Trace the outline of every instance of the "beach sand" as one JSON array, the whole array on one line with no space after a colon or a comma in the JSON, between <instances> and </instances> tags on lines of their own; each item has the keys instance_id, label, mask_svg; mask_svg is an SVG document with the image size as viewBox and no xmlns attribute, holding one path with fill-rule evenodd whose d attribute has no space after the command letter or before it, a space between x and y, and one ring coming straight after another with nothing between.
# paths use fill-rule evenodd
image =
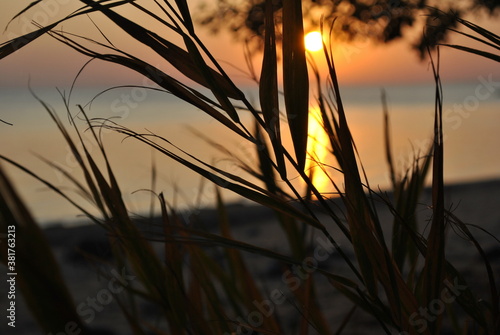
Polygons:
<instances>
[{"instance_id":1,"label":"beach sand","mask_svg":"<svg viewBox=\"0 0 500 335\"><path fill-rule=\"evenodd\" d=\"M61 267L68 286L73 296L76 306L80 306L82 318L96 334L132 334L116 302L112 301L102 306L102 310L94 312L92 318L86 302L95 297L108 286L109 276L113 276L113 270L120 272L121 270L88 261L78 250L82 250L111 262L110 249L103 229L97 226L81 225L73 227L54 225L44 230ZM487 181L446 186L445 195L448 206L463 222L477 225L485 229L498 238L500 237L500 179ZM227 206L234 237L243 241L284 253L288 252L284 236L271 210L257 206L235 204ZM480 297L488 299L487 278L483 263L473 245L449 229L446 252L453 265L462 272L471 286L476 287ZM352 305L318 275L318 286L320 302L334 330ZM281 279L282 264L250 254L246 259L250 268L264 283L264 296L276 288L286 290L286 286ZM26 307L21 295L16 298L17 308L17 325L15 329L8 327L5 319L0 322L0 334L42 334ZM377 323L369 318L363 312L357 311L343 334L383 333ZM497 278L500 271L500 245L491 237L477 229L471 228L493 265ZM347 255L353 255L345 238L341 236L331 220L324 215L317 213L341 247L345 246ZM321 262L320 266L335 273L348 273L343 261L334 253L326 261ZM418 212L419 218L423 228L430 217L430 190L424 192ZM293 308L285 303L276 310L291 329L295 328L296 318L286 317L295 312ZM215 210L203 210L196 213L207 226L215 230L217 217ZM150 304L141 303L138 310L151 323L161 325L156 318L157 312ZM392 220L390 213L380 204L380 217L385 226L390 227ZM2 281L0 285L2 292L6 292L6 282ZM149 230L154 233L155 228L142 225L142 229ZM1 310L5 311L4 304L6 299L1 297ZM155 243L156 247L161 248L161 243ZM319 234L312 239L322 238ZM48 306L54 302L47 301Z\"/></svg>"}]
</instances>

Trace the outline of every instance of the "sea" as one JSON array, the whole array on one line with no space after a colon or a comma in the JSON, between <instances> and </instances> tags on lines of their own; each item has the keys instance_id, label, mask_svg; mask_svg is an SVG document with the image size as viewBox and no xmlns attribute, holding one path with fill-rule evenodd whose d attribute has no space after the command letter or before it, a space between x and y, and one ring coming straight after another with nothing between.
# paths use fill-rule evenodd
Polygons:
<instances>
[{"instance_id":1,"label":"sea","mask_svg":"<svg viewBox=\"0 0 500 335\"><path fill-rule=\"evenodd\" d=\"M157 142L183 156L172 144L208 163L238 175L246 176L227 155L235 155L250 164L256 160L255 149L216 123L208 116L166 93L129 87L110 90L98 95L104 88L75 89L68 104L72 122L57 90L53 88L33 88L34 94L57 113L73 138L77 139L75 127L79 130L86 147L101 168L105 170L99 149L79 112L79 103L90 118L107 118L136 132L156 134L164 139ZM494 273L498 273L498 242L492 237L500 234L498 203L500 187L500 123L498 87L494 89L479 81L471 83L443 85L443 117L445 161L446 201L450 208L463 222L476 224L490 232L491 236L475 228L470 228L492 263ZM390 133L393 158L399 173L403 173L412 162L426 153L433 137L435 87L431 85L377 87L371 86L343 87L341 91L350 128L371 188L388 189L390 182L387 165L385 160L381 92L385 90L391 125ZM149 215L152 201L157 203L156 194L163 193L168 203L175 208L210 208L215 204L213 186L171 159L132 138L103 130L98 133L130 211L138 215ZM83 181L82 174L61 134L41 103L26 89L0 89L0 119L8 123L0 123L0 154L15 161L58 188L94 214L92 206L69 179L48 164L56 165L78 180ZM38 222L43 226L75 301L82 302L102 291L103 281L98 279L93 268L75 261L75 249L105 239L104 232L97 226L87 227L81 213L39 181L3 160L2 165ZM277 242L284 232L271 213L264 208L250 206L233 194L224 192L224 201L235 204L228 207L235 239L285 253L286 244ZM489 301L488 281L482 260L472 244L456 231L449 232L446 253L447 257L473 287L477 296ZM333 289L325 279L318 275L319 301L333 329L344 321L350 302ZM264 295L268 297L272 289L282 289L281 264L273 260L250 255L246 260L257 277L265 281ZM129 334L130 330L118 307L113 304L98 314L90 327L118 334ZM347 334L383 334L379 325L361 311L357 311L343 332ZM28 311L23 299L18 299L18 334L33 334L39 329ZM295 306L285 304L276 310L290 329L296 329ZM350 271L335 253L320 266L338 274ZM320 218L351 257L350 244L324 214ZM431 195L427 188L417 211L424 224L433 213L428 207ZM385 208L380 208L381 222L392 222L392 214ZM251 130L252 118L241 110L241 119ZM256 88L248 88L248 96L258 96ZM209 145L210 141L222 144L223 151ZM207 209L208 218L217 218L216 213ZM157 321L154 313L147 312L152 323ZM314 241L325 237L317 232ZM289 178L300 185L290 172ZM0 333L7 325L1 322ZM330 192L327 186L322 192ZM141 304L141 310L149 310Z\"/></svg>"},{"instance_id":2,"label":"sea","mask_svg":"<svg viewBox=\"0 0 500 335\"><path fill-rule=\"evenodd\" d=\"M191 160L182 150L210 164L246 178L245 174L228 154L238 157L250 165L257 163L255 149L209 116L168 93L136 87L107 88L99 87L76 87L70 92L69 88L39 87L30 92L27 88L0 88L0 134L0 154L15 161L60 189L85 208L94 213L95 209L70 180L47 162L57 166L83 182L81 171L64 139L42 104L36 99L35 95L56 112L73 138L77 139L75 127L79 130L86 147L105 172L105 168L99 148L80 113L80 105L90 118L108 119L136 132L155 134L162 137L158 143ZM388 189L390 182L384 148L384 121L381 92L385 91L390 121L390 134L393 157L398 173L404 173L416 158L425 155L433 138L436 88L433 84L345 86L340 88L347 117L360 159L372 188ZM489 77L480 77L472 82L443 84L443 117L445 161L444 166L445 182L449 184L475 182L500 178L500 87ZM101 130L98 134L109 158L114 173L131 212L142 215L158 208L156 195L163 193L168 203L175 208L210 207L214 205L214 186L192 171L139 141L111 131ZM82 218L80 211L35 178L3 160L2 164L33 215L43 225L78 222ZM240 110L240 117L248 129L254 129L253 121L248 112ZM257 102L258 92L256 86L243 89L251 102ZM224 192L224 200L228 202L245 202L233 193ZM61 95L68 97L69 114ZM328 166L336 163L326 158ZM208 142L220 143L223 149ZM295 182L298 178L292 174L290 178Z\"/></svg>"}]
</instances>

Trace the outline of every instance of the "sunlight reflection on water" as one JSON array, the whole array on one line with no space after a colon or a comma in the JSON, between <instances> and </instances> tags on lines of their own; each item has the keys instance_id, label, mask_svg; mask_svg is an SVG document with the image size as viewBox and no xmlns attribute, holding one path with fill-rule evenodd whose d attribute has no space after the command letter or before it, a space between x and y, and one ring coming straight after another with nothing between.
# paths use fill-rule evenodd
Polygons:
<instances>
[{"instance_id":1,"label":"sunlight reflection on water","mask_svg":"<svg viewBox=\"0 0 500 335\"><path fill-rule=\"evenodd\" d=\"M163 136L198 157L236 174L242 173L237 166L192 133L184 126L189 125L248 161L252 161L256 155L251 147L235 136L231 136L208 116L164 93L150 92L144 99L135 91L135 98L140 97L134 104L132 91L118 90L108 93L95 100L90 113L90 117L123 117L115 121L132 129L142 131L146 129ZM445 177L448 182L470 181L500 177L500 157L498 153L500 118L497 107L499 99L493 95L459 120L455 105L463 103L466 97L474 94L477 83L445 86L444 124L445 132ZM73 195L70 184L32 154L37 153L77 174L77 168L61 136L40 104L23 89L5 89L0 92L1 106L0 118L15 125L0 125L0 153L25 165ZM390 110L392 144L395 162L401 169L411 161L414 152L424 153L431 141L434 107L433 86L386 87ZM342 88L348 122L372 187L387 187L389 182L383 147L383 121L379 88ZM130 201L132 209L138 212L149 209L150 192L132 193L142 189L150 189L152 150L131 139L124 140L122 135L107 133L102 138L111 159L125 198ZM156 190L165 192L167 200L180 206L193 206L198 196L200 177L156 152L155 159L159 176ZM44 221L75 218L76 210L28 176L9 166L8 171L37 217ZM36 92L55 108L63 121L69 126L64 108L54 89L41 89ZM98 88L75 92L73 103L85 103L98 92ZM201 197L202 205L209 206L213 203L213 186L206 184L206 195ZM329 180L314 179L319 188L328 192ZM324 155L317 144L313 151L320 157ZM236 200L235 196L226 193L225 200ZM97 154L97 146L91 144L91 150ZM84 136L90 144L90 135L87 131ZM252 124L249 118L243 117L248 126ZM84 123L79 121L80 130L85 130ZM321 178L322 171L316 171L317 178ZM341 183L341 176L334 181ZM130 97L124 100L124 94Z\"/></svg>"}]
</instances>

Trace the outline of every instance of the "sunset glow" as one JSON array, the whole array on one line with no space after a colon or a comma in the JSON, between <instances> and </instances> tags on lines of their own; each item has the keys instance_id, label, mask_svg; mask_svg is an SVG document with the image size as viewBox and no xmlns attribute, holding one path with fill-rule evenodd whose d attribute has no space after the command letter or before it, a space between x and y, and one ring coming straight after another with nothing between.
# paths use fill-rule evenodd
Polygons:
<instances>
[{"instance_id":1,"label":"sunset glow","mask_svg":"<svg viewBox=\"0 0 500 335\"><path fill-rule=\"evenodd\" d=\"M309 157L306 163L306 171L311 175L312 173L312 182L319 192L324 192L327 190L330 180L322 169L320 165L325 162L328 154L328 149L327 149L329 141L328 136L324 130L321 121L321 116L318 109L316 108L310 110L309 115L309 119L308 132L309 136L307 150Z\"/></svg>"},{"instance_id":2,"label":"sunset glow","mask_svg":"<svg viewBox=\"0 0 500 335\"><path fill-rule=\"evenodd\" d=\"M304 39L305 43L305 49L311 52L315 52L321 50L323 47L323 41L321 33L317 31L313 31L305 35Z\"/></svg>"}]
</instances>

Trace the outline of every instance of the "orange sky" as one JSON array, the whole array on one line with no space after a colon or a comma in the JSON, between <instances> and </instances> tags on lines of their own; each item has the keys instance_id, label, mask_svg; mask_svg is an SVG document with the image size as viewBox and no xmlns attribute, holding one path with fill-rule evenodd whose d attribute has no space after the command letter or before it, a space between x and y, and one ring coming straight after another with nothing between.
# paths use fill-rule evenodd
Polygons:
<instances>
[{"instance_id":1,"label":"orange sky","mask_svg":"<svg viewBox=\"0 0 500 335\"><path fill-rule=\"evenodd\" d=\"M387 45L358 44L337 46L335 53L340 83L351 85L359 84L366 85L402 84L418 82L432 82L432 74L427 61L421 62L414 51L410 50L408 41L400 41ZM87 58L63 46L47 37L43 37L5 59L0 60L0 86L26 86L30 78L32 86L50 86L67 87ZM442 49L441 72L443 82L464 81L474 81L477 77L492 74L494 78L500 78L500 67L495 62L462 52L449 49ZM133 73L114 66L100 64L96 62L84 74L79 82L80 85L103 85L124 84L139 80ZM225 34L213 36L199 29L202 38L218 59L244 68L244 61L241 44L237 43L229 36ZM0 38L2 42L26 28L26 18L60 17L61 13L70 12L69 0L52 0L53 7L33 10L25 14L20 20L16 20ZM3 5L0 16L0 24L3 28L11 17L30 2L25 0ZM64 30L85 33L90 29L96 32L92 27L88 28L90 23L88 19L82 17L76 25L64 24ZM243 86L247 83L236 70L224 65ZM148 50L138 45L131 48L140 55L150 55ZM481 22L488 28L494 30L500 26L491 20ZM109 29L109 36L117 42L122 42L119 35ZM162 60L153 57L150 61L154 64ZM103 21L95 18L100 27ZM254 61L258 69L258 58Z\"/></svg>"}]
</instances>

